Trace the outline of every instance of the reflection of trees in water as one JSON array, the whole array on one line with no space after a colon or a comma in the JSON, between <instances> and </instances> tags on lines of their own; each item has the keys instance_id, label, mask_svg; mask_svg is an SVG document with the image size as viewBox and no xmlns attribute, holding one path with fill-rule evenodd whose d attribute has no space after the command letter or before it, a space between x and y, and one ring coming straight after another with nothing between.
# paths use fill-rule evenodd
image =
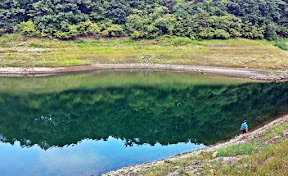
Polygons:
<instances>
[{"instance_id":1,"label":"reflection of trees in water","mask_svg":"<svg viewBox=\"0 0 288 176\"><path fill-rule=\"evenodd\" d=\"M128 88L99 88L91 90L71 90L53 94L13 96L6 94L1 94L0 110L1 114L0 121L0 128L1 140L12 143L16 140L20 141L22 146L29 146L37 144L46 149L52 146L62 146L72 144L87 138L98 140L102 139L107 140L110 135L125 142L125 146L140 145L146 143L154 145L158 142L163 145L172 144L180 142L190 142L203 143L207 145L215 143L220 140L224 140L238 133L238 129L243 119L247 119L250 127L258 125L272 116L287 112L288 98L288 83L275 84L253 83L250 84L217 86L171 87L161 88L136 86Z\"/></svg>"}]
</instances>

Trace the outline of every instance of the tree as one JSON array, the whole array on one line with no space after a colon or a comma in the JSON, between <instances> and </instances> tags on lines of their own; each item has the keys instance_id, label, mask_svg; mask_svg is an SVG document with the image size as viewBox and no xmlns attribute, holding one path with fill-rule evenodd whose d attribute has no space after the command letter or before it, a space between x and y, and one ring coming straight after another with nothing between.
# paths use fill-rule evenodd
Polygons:
<instances>
[{"instance_id":1,"label":"tree","mask_svg":"<svg viewBox=\"0 0 288 176\"><path fill-rule=\"evenodd\" d=\"M126 22L126 18L129 14L129 10L127 6L122 3L118 1L112 0L109 4L107 11L107 15L106 17L112 20L113 23L118 24L124 24Z\"/></svg>"},{"instance_id":2,"label":"tree","mask_svg":"<svg viewBox=\"0 0 288 176\"><path fill-rule=\"evenodd\" d=\"M17 32L20 23L30 21L37 26L33 34L22 31L24 35L36 35L40 37L48 37L57 36L61 38L73 38L76 34L74 28L77 29L78 35L93 35L98 34L106 30L103 34L109 36L114 29L120 29L120 26L113 26L111 29L112 23L116 25L121 25L122 32L113 31L115 35L127 33L134 38L143 38L141 37L154 38L163 35L170 35L183 36L193 38L217 38L223 34L227 34L231 37L266 38L270 40L274 40L278 37L288 37L288 7L287 0L182 0L114 0L110 1L104 0L2 0L0 3L0 27L3 33L8 33ZM217 29L217 35L214 33ZM107 25L110 20L111 24ZM106 28L102 29L106 24Z\"/></svg>"}]
</instances>

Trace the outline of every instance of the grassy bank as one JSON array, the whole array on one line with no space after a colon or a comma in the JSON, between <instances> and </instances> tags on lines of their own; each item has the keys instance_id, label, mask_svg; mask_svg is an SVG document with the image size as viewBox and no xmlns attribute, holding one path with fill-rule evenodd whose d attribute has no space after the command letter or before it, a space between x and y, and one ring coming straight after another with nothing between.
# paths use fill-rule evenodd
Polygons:
<instances>
[{"instance_id":1,"label":"grassy bank","mask_svg":"<svg viewBox=\"0 0 288 176\"><path fill-rule=\"evenodd\" d=\"M131 38L98 39L86 38L81 38L74 40L66 41L62 41L54 39L45 39L24 37L18 34L10 34L0 37L0 66L27 67L37 67L42 66L51 67L81 65L116 63L148 63L171 64L209 65L214 66L261 68L288 69L288 51L284 50L286 46L286 39L277 43L260 40L237 39L221 40L205 40L201 41L191 40L187 38L171 37L162 37L155 39L132 40Z\"/></svg>"},{"instance_id":2,"label":"grassy bank","mask_svg":"<svg viewBox=\"0 0 288 176\"><path fill-rule=\"evenodd\" d=\"M270 123L270 127L258 130L257 132L248 133L247 139L240 139L213 147L207 150L195 152L178 157L173 158L162 161L136 169L126 169L132 175L150 176L175 175L220 175L218 176L227 175L286 175L288 172L288 116L276 120L277 122ZM113 175L113 173L108 173L108 175Z\"/></svg>"}]
</instances>

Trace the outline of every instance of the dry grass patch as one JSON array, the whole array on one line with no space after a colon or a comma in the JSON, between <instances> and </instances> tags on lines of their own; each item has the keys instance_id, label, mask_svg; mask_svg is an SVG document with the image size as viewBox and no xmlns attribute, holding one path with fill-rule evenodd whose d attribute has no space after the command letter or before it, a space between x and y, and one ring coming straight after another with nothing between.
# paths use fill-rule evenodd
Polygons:
<instances>
[{"instance_id":1,"label":"dry grass patch","mask_svg":"<svg viewBox=\"0 0 288 176\"><path fill-rule=\"evenodd\" d=\"M18 34L5 35L0 38L0 57L1 61L0 66L53 66L51 67L89 64L102 63L142 63L177 64L200 65L222 66L229 67L269 68L288 69L288 52L274 46L272 42L243 39L215 40L204 40L200 41L183 38L163 37L156 39L131 40L131 38L103 39L80 38L77 40L65 41L24 37Z\"/></svg>"}]
</instances>

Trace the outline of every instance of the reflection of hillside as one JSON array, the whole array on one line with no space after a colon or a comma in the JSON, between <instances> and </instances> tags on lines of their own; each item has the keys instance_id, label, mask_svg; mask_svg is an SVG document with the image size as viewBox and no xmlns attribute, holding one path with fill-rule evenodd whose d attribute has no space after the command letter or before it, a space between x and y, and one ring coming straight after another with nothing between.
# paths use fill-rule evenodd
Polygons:
<instances>
[{"instance_id":1,"label":"reflection of hillside","mask_svg":"<svg viewBox=\"0 0 288 176\"><path fill-rule=\"evenodd\" d=\"M158 142L164 145L181 142L192 141L198 143L213 144L220 140L224 140L238 133L239 125L243 119L247 119L250 127L257 126L270 117L287 111L288 99L288 83L271 84L259 83L251 83L238 85L196 86L188 87L162 87L136 86L124 88L98 88L86 90L81 89L65 91L60 93L34 94L28 94L15 96L5 93L1 94L0 109L1 114L0 121L0 132L6 139L5 141L11 143L15 140L19 140L23 146L38 144L44 149L53 146L62 146L72 144L86 138L95 139L106 139L110 136L126 140L128 144L132 142L138 144L148 143L152 145Z\"/></svg>"},{"instance_id":2,"label":"reflection of hillside","mask_svg":"<svg viewBox=\"0 0 288 176\"><path fill-rule=\"evenodd\" d=\"M239 84L248 82L252 82L252 80L227 77L195 74L179 72L177 73L173 72L169 72L151 71L148 70L144 71L116 71L114 72L104 71L88 73L75 74L63 75L51 76L43 78L39 77L31 78L0 78L0 92L4 93L4 92L15 95L21 95L29 93L38 94L59 92L67 90L76 89L92 89L96 88L117 87L128 87L137 85L148 86L152 86L156 85L159 87L165 87L173 85L176 86L181 87L189 85L196 85L235 84ZM0 99L1 102L1 96Z\"/></svg>"}]
</instances>

